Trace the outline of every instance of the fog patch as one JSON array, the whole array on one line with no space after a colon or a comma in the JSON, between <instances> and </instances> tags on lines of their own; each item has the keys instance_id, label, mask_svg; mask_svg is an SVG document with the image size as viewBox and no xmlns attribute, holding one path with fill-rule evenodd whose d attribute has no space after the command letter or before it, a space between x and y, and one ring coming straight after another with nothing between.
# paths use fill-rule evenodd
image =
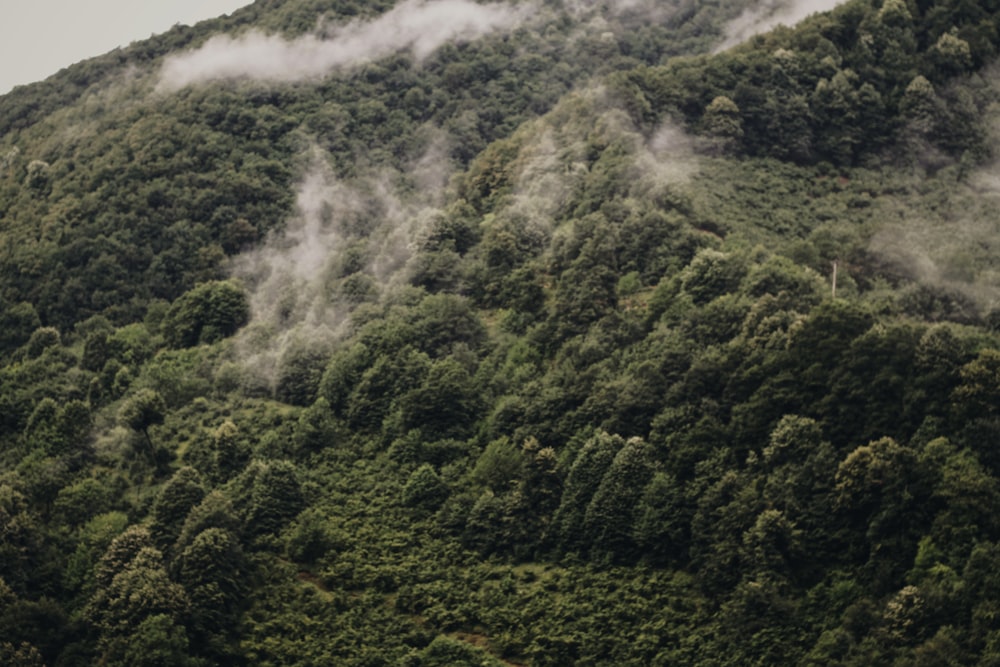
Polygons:
<instances>
[{"instance_id":1,"label":"fog patch","mask_svg":"<svg viewBox=\"0 0 1000 667\"><path fill-rule=\"evenodd\" d=\"M959 319L972 319L1000 307L1000 271L996 264L996 257L1000 256L1000 179L1000 164L983 168L972 175L967 185L954 184L950 199L943 204L927 202L920 210L902 211L899 221L885 224L872 236L868 251L893 272L914 282L915 286L948 301L956 301ZM954 314L946 314L947 319L955 319Z\"/></svg>"},{"instance_id":2,"label":"fog patch","mask_svg":"<svg viewBox=\"0 0 1000 667\"><path fill-rule=\"evenodd\" d=\"M644 19L656 22L664 21L677 13L677 2L664 2L660 0L566 0L563 4L566 11L578 20L598 13L615 18L636 19Z\"/></svg>"},{"instance_id":3,"label":"fog patch","mask_svg":"<svg viewBox=\"0 0 1000 667\"><path fill-rule=\"evenodd\" d=\"M167 58L161 69L158 90L173 91L188 85L220 80L245 79L267 83L290 82L321 78L334 69L351 67L385 57L401 50L410 50L418 60L424 59L443 44L458 40L474 40L494 32L513 30L532 14L529 5L515 6L500 3L478 4L469 0L405 0L388 12L371 20L356 20L339 26L327 27L324 37L309 35L291 40L253 30L235 38L221 34L210 39L198 49Z\"/></svg>"},{"instance_id":4,"label":"fog patch","mask_svg":"<svg viewBox=\"0 0 1000 667\"><path fill-rule=\"evenodd\" d=\"M296 212L281 230L271 234L262 245L235 258L232 273L246 285L250 295L251 319L236 340L237 354L248 375L248 385L271 391L275 390L287 350L326 350L350 332L352 312L361 304L377 302L409 277L411 260L437 216L443 192L440 186L449 166L441 157L447 152L434 141L426 154L415 160L411 174L418 174L427 181L388 169L346 182L336 179L318 148L296 190Z\"/></svg>"},{"instance_id":5,"label":"fog patch","mask_svg":"<svg viewBox=\"0 0 1000 667\"><path fill-rule=\"evenodd\" d=\"M602 181L608 178L615 197L671 201L698 172L703 158L698 151L696 140L673 123L664 123L649 135L641 131L607 88L596 86L570 94L548 115L521 128L528 134L512 164L511 189L495 211L495 216L518 221L532 237L544 238L568 232L579 213L580 195L595 187L604 187Z\"/></svg>"},{"instance_id":6,"label":"fog patch","mask_svg":"<svg viewBox=\"0 0 1000 667\"><path fill-rule=\"evenodd\" d=\"M765 0L755 6L746 8L737 18L729 22L724 30L725 38L715 49L715 53L725 50L758 34L764 33L780 25L792 26L812 14L828 11L841 4L845 0Z\"/></svg>"}]
</instances>

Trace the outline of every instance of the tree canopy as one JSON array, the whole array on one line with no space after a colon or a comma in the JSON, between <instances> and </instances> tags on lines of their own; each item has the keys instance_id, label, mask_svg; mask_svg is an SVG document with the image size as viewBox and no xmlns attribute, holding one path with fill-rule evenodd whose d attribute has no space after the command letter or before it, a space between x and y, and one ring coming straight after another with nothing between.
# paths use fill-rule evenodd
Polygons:
<instances>
[{"instance_id":1,"label":"tree canopy","mask_svg":"<svg viewBox=\"0 0 1000 667\"><path fill-rule=\"evenodd\" d=\"M0 663L20 665L451 665L994 664L998 645L1000 319L994 149L998 93L991 67L1000 46L1000 7L993 3L858 0L720 48L755 14L747 2L471 3L260 0L224 18L174 29L0 96ZM376 26L386 43L424 25L418 39L302 77L293 66L276 78L253 68L247 45L324 58ZM163 72L219 49L241 53L240 76L170 87ZM439 44L457 15L478 19Z\"/></svg>"}]
</instances>

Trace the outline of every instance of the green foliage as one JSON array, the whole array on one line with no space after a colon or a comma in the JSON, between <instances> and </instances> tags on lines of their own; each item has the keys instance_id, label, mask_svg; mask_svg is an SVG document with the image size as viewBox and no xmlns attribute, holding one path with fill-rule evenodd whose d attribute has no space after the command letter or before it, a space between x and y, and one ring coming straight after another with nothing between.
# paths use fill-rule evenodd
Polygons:
<instances>
[{"instance_id":1,"label":"green foliage","mask_svg":"<svg viewBox=\"0 0 1000 667\"><path fill-rule=\"evenodd\" d=\"M776 31L711 58L678 60L657 68L633 70L622 80L639 88L647 109L643 115L678 114L724 147L753 155L768 155L801 162L824 160L847 166L884 148L893 133L918 152L932 145L957 153L975 146L974 133L962 128L953 133L944 129L957 103L933 102L915 125L907 89L913 81L941 80L967 71L973 63L996 52L991 40L982 40L983 30L995 36L996 9L967 12L954 4L891 5L857 5L807 20L794 30ZM964 133L957 143L951 137ZM928 131L936 124L941 131Z\"/></svg>"},{"instance_id":2,"label":"green foliage","mask_svg":"<svg viewBox=\"0 0 1000 667\"><path fill-rule=\"evenodd\" d=\"M722 152L731 152L739 145L744 136L743 123L739 107L728 97L721 95L712 100L706 108L701 120L703 132L717 141L717 149Z\"/></svg>"},{"instance_id":3,"label":"green foliage","mask_svg":"<svg viewBox=\"0 0 1000 667\"><path fill-rule=\"evenodd\" d=\"M153 546L152 538L149 531L145 526L133 525L124 530L111 541L94 571L96 580L99 587L107 587L119 571L124 569L138 554L142 550Z\"/></svg>"},{"instance_id":4,"label":"green foliage","mask_svg":"<svg viewBox=\"0 0 1000 667\"><path fill-rule=\"evenodd\" d=\"M234 482L234 499L242 514L242 519L248 535L253 536L273 535L280 531L303 509L305 500L303 496L298 470L294 464L288 461L254 461L247 468Z\"/></svg>"},{"instance_id":5,"label":"green foliage","mask_svg":"<svg viewBox=\"0 0 1000 667\"><path fill-rule=\"evenodd\" d=\"M128 526L128 518L123 512L109 512L92 517L80 530L75 551L70 557L64 575L64 583L69 591L79 592L82 597L90 597L96 576L96 563L105 554L112 543Z\"/></svg>"},{"instance_id":6,"label":"green foliage","mask_svg":"<svg viewBox=\"0 0 1000 667\"><path fill-rule=\"evenodd\" d=\"M249 307L245 291L235 281L213 281L198 285L175 300L168 311L161 326L167 342L170 346L177 348L189 347L204 343L210 343L231 335L248 321Z\"/></svg>"},{"instance_id":7,"label":"green foliage","mask_svg":"<svg viewBox=\"0 0 1000 667\"><path fill-rule=\"evenodd\" d=\"M396 398L407 394L421 385L431 362L426 354L407 346L394 355L379 356L375 362L362 374L348 399L347 416L350 425L369 429L378 428L389 413Z\"/></svg>"},{"instance_id":8,"label":"green foliage","mask_svg":"<svg viewBox=\"0 0 1000 667\"><path fill-rule=\"evenodd\" d=\"M182 553L200 533L213 528L217 528L235 535L241 535L243 526L230 497L218 490L214 490L205 495L201 502L190 510L185 518L174 547L174 553Z\"/></svg>"},{"instance_id":9,"label":"green foliage","mask_svg":"<svg viewBox=\"0 0 1000 667\"><path fill-rule=\"evenodd\" d=\"M0 329L3 333L0 337L0 349L3 353L8 354L31 340L31 337L41 324L39 317L33 305L27 302L22 302L10 305L4 304L0 306Z\"/></svg>"},{"instance_id":10,"label":"green foliage","mask_svg":"<svg viewBox=\"0 0 1000 667\"><path fill-rule=\"evenodd\" d=\"M449 493L448 487L430 464L425 463L413 471L402 490L401 500L405 506L430 510L435 510L446 500Z\"/></svg>"},{"instance_id":11,"label":"green foliage","mask_svg":"<svg viewBox=\"0 0 1000 667\"><path fill-rule=\"evenodd\" d=\"M130 658L143 660L136 651L140 648L147 650L155 646L160 650L166 650L172 660L187 647L183 627L177 627L188 607L188 600L184 588L170 580L164 567L161 554L152 547L144 547L113 577L107 587L98 589L85 611L86 617L101 632L101 643L105 659L114 664L123 664Z\"/></svg>"},{"instance_id":12,"label":"green foliage","mask_svg":"<svg viewBox=\"0 0 1000 667\"><path fill-rule=\"evenodd\" d=\"M118 412L118 419L121 424L129 428L142 433L145 438L151 450L153 446L149 434L149 428L155 425L163 423L166 412L166 404L162 396L153 389L141 389L123 403Z\"/></svg>"},{"instance_id":13,"label":"green foliage","mask_svg":"<svg viewBox=\"0 0 1000 667\"><path fill-rule=\"evenodd\" d=\"M210 392L212 365L211 352L201 348L182 350L173 350L161 349L143 368L143 389L149 388L159 393L168 407L176 408Z\"/></svg>"},{"instance_id":14,"label":"green foliage","mask_svg":"<svg viewBox=\"0 0 1000 667\"><path fill-rule=\"evenodd\" d=\"M38 546L37 541L39 539L37 519L30 510L25 496L7 484L0 484L0 528L4 537L0 545L0 578L14 586L24 587L28 579L30 566Z\"/></svg>"},{"instance_id":15,"label":"green foliage","mask_svg":"<svg viewBox=\"0 0 1000 667\"><path fill-rule=\"evenodd\" d=\"M996 3L854 2L706 56L747 3L697 3L667 12L653 3L549 3L528 22L415 57L405 50L295 84L231 81L152 94L158 65L180 49L259 28L286 37L376 17L395 2L289 0L249 5L228 18L169 31L0 98L0 661L6 664L203 665L212 664L475 665L992 664L998 648L1000 404L993 205L986 159L997 94L984 65L998 53ZM288 294L311 312L305 327L281 320L241 330L267 276L256 270L304 239L327 263ZM281 232L298 178L309 229ZM321 201L310 196L310 176L328 168Z\"/></svg>"},{"instance_id":16,"label":"green foliage","mask_svg":"<svg viewBox=\"0 0 1000 667\"><path fill-rule=\"evenodd\" d=\"M666 473L656 472L642 491L642 495L634 508L635 517L632 536L638 549L646 559L655 564L682 562L686 555L687 539L687 524L690 520L682 487L675 478Z\"/></svg>"},{"instance_id":17,"label":"green foliage","mask_svg":"<svg viewBox=\"0 0 1000 667\"><path fill-rule=\"evenodd\" d=\"M507 437L490 442L478 458L471 474L474 483L490 488L494 493L502 493L510 489L522 477L526 464L524 454Z\"/></svg>"},{"instance_id":18,"label":"green foliage","mask_svg":"<svg viewBox=\"0 0 1000 667\"><path fill-rule=\"evenodd\" d=\"M469 435L480 411L480 401L477 397L475 384L472 377L464 365L453 357L434 361L428 369L421 384L400 398L399 405L403 429L419 429L423 437L429 440L441 440L449 438L462 438Z\"/></svg>"},{"instance_id":19,"label":"green foliage","mask_svg":"<svg viewBox=\"0 0 1000 667\"><path fill-rule=\"evenodd\" d=\"M346 434L343 424L334 416L329 401L321 395L313 404L302 412L297 423L293 436L300 451L305 452L318 452L328 448L336 448L343 445Z\"/></svg>"},{"instance_id":20,"label":"green foliage","mask_svg":"<svg viewBox=\"0 0 1000 667\"><path fill-rule=\"evenodd\" d=\"M45 664L42 656L36 647L24 641L18 645L8 642L3 642L0 646L0 659L4 664L13 667L41 667Z\"/></svg>"},{"instance_id":21,"label":"green foliage","mask_svg":"<svg viewBox=\"0 0 1000 667\"><path fill-rule=\"evenodd\" d=\"M465 667L493 667L503 663L466 643L443 636L438 636L425 648L419 654L419 664L428 667L444 667L448 666Z\"/></svg>"},{"instance_id":22,"label":"green foliage","mask_svg":"<svg viewBox=\"0 0 1000 667\"><path fill-rule=\"evenodd\" d=\"M34 331L28 341L27 346L26 353L29 358L35 358L39 356L47 349L57 347L61 344L61 337L59 331L53 327L41 327Z\"/></svg>"},{"instance_id":23,"label":"green foliage","mask_svg":"<svg viewBox=\"0 0 1000 667\"><path fill-rule=\"evenodd\" d=\"M74 482L60 489L53 505L53 510L62 520L71 525L81 524L95 516L110 511L118 505L127 484L121 476L109 474L99 476L87 477Z\"/></svg>"},{"instance_id":24,"label":"green foliage","mask_svg":"<svg viewBox=\"0 0 1000 667\"><path fill-rule=\"evenodd\" d=\"M707 249L697 255L681 274L681 286L696 304L702 305L719 296L733 291L743 278L745 268L741 257Z\"/></svg>"},{"instance_id":25,"label":"green foliage","mask_svg":"<svg viewBox=\"0 0 1000 667\"><path fill-rule=\"evenodd\" d=\"M191 619L187 624L197 653L225 660L227 639L235 629L247 586L245 578L247 566L240 543L232 533L221 528L208 528L198 534L178 556L175 565L178 581L188 593L191 605Z\"/></svg>"},{"instance_id":26,"label":"green foliage","mask_svg":"<svg viewBox=\"0 0 1000 667\"><path fill-rule=\"evenodd\" d=\"M310 405L315 399L323 373L324 364L329 355L326 346L305 340L293 340L283 352L279 365L276 392L276 396L281 400L295 405L304 406Z\"/></svg>"},{"instance_id":27,"label":"green foliage","mask_svg":"<svg viewBox=\"0 0 1000 667\"><path fill-rule=\"evenodd\" d=\"M163 552L174 544L181 530L183 522L193 507L202 501L206 492L201 478L197 471L190 467L183 467L176 472L160 491L151 508L152 519L151 532L155 543Z\"/></svg>"},{"instance_id":28,"label":"green foliage","mask_svg":"<svg viewBox=\"0 0 1000 667\"><path fill-rule=\"evenodd\" d=\"M635 508L646 485L654 473L652 451L648 444L638 438L632 438L623 445L604 474L586 509L583 524L583 532L593 554L609 554L618 559L628 559L636 555L635 546L632 540L632 528L635 518Z\"/></svg>"},{"instance_id":29,"label":"green foliage","mask_svg":"<svg viewBox=\"0 0 1000 667\"><path fill-rule=\"evenodd\" d=\"M213 459L211 469L220 480L228 480L242 470L249 457L249 451L237 426L232 421L226 420L212 433Z\"/></svg>"},{"instance_id":30,"label":"green foliage","mask_svg":"<svg viewBox=\"0 0 1000 667\"><path fill-rule=\"evenodd\" d=\"M605 476L625 443L621 437L602 432L598 432L585 443L570 467L566 480L560 505L553 519L553 531L558 544L567 551L579 549L589 545L584 528L586 513Z\"/></svg>"},{"instance_id":31,"label":"green foliage","mask_svg":"<svg viewBox=\"0 0 1000 667\"><path fill-rule=\"evenodd\" d=\"M319 385L319 395L325 399L332 410L337 414L342 416L346 410L348 398L353 387L360 379L362 373L369 362L367 347L361 343L357 343L350 347L343 347L337 350L331 355Z\"/></svg>"},{"instance_id":32,"label":"green foliage","mask_svg":"<svg viewBox=\"0 0 1000 667\"><path fill-rule=\"evenodd\" d=\"M189 642L184 626L179 624L167 614L156 614L142 620L128 638L112 643L105 657L107 665L140 665L152 667L192 667L201 664L189 655Z\"/></svg>"}]
</instances>

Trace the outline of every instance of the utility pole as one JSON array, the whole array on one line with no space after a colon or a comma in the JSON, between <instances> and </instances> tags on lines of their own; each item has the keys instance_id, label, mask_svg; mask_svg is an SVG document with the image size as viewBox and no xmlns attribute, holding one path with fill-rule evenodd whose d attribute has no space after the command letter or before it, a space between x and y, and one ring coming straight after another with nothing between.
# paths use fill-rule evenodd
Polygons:
<instances>
[{"instance_id":1,"label":"utility pole","mask_svg":"<svg viewBox=\"0 0 1000 667\"><path fill-rule=\"evenodd\" d=\"M832 298L835 299L836 297L837 280L838 260L832 260Z\"/></svg>"}]
</instances>

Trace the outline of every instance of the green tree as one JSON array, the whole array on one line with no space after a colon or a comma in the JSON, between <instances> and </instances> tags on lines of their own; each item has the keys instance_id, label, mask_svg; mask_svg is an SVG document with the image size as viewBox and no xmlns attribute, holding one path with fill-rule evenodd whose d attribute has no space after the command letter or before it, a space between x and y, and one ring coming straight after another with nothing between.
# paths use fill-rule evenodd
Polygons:
<instances>
[{"instance_id":1,"label":"green tree","mask_svg":"<svg viewBox=\"0 0 1000 667\"><path fill-rule=\"evenodd\" d=\"M818 81L810 101L810 106L813 112L817 134L817 150L837 164L852 164L867 128L859 122L861 113L861 99L858 92L859 78L852 69L840 70L829 79L823 78Z\"/></svg>"},{"instance_id":2,"label":"green tree","mask_svg":"<svg viewBox=\"0 0 1000 667\"><path fill-rule=\"evenodd\" d=\"M701 119L702 131L717 142L716 145L718 150L723 153L730 153L735 151L740 147L744 134L742 120L739 107L728 97L721 95L714 98L705 109Z\"/></svg>"},{"instance_id":3,"label":"green tree","mask_svg":"<svg viewBox=\"0 0 1000 667\"><path fill-rule=\"evenodd\" d=\"M206 494L206 490L200 474L192 467L186 466L179 469L163 487L154 501L151 512L153 521L150 528L154 542L164 553L175 543L184 522L193 507L200 503Z\"/></svg>"},{"instance_id":4,"label":"green tree","mask_svg":"<svg viewBox=\"0 0 1000 667\"><path fill-rule=\"evenodd\" d=\"M58 442L57 418L59 410L58 404L53 398L47 397L39 401L29 416L25 426L24 435L28 449L48 453L60 450L62 443Z\"/></svg>"},{"instance_id":5,"label":"green tree","mask_svg":"<svg viewBox=\"0 0 1000 667\"><path fill-rule=\"evenodd\" d=\"M915 451L887 437L857 448L846 456L837 468L835 494L837 508L845 512L854 529L854 549L865 549L868 553L867 573L872 582L889 587L897 581L904 569L903 564L912 559L926 515L926 494L925 481L920 477ZM863 557L863 553L854 552L854 557ZM856 537L864 538L859 545Z\"/></svg>"},{"instance_id":6,"label":"green tree","mask_svg":"<svg viewBox=\"0 0 1000 667\"><path fill-rule=\"evenodd\" d=\"M127 637L111 641L104 656L105 664L116 667L198 667L202 663L192 657L189 653L190 644L185 627L179 621L168 614L154 614L142 620Z\"/></svg>"},{"instance_id":7,"label":"green tree","mask_svg":"<svg viewBox=\"0 0 1000 667\"><path fill-rule=\"evenodd\" d=\"M691 522L691 565L696 569L701 586L710 593L717 594L730 591L740 582L747 569L743 539L744 534L752 528L759 514L763 509L756 480L748 474L727 469L716 479L695 480L708 486L697 500L695 512Z\"/></svg>"},{"instance_id":8,"label":"green tree","mask_svg":"<svg viewBox=\"0 0 1000 667\"><path fill-rule=\"evenodd\" d=\"M243 525L230 498L220 490L216 489L209 492L198 505L192 508L185 519L173 549L173 553L182 553L193 541L201 533L211 528L218 528L238 536L242 533Z\"/></svg>"},{"instance_id":9,"label":"green tree","mask_svg":"<svg viewBox=\"0 0 1000 667\"><path fill-rule=\"evenodd\" d=\"M430 365L430 358L425 354L407 346L393 354L380 356L362 375L352 391L348 402L347 417L350 424L356 428L378 429L388 414L395 400L399 397L420 386Z\"/></svg>"},{"instance_id":10,"label":"green tree","mask_svg":"<svg viewBox=\"0 0 1000 667\"><path fill-rule=\"evenodd\" d=\"M7 354L15 350L29 341L32 335L41 325L38 314L32 304L25 302L18 303L13 305L0 302L0 344L0 353Z\"/></svg>"},{"instance_id":11,"label":"green tree","mask_svg":"<svg viewBox=\"0 0 1000 667\"><path fill-rule=\"evenodd\" d=\"M618 452L605 473L585 512L583 527L592 555L609 555L613 558L629 560L636 556L635 544L632 538L635 519L635 510L644 489L654 473L652 449L644 440L635 437L628 440Z\"/></svg>"},{"instance_id":12,"label":"green tree","mask_svg":"<svg viewBox=\"0 0 1000 667\"><path fill-rule=\"evenodd\" d=\"M67 589L85 599L91 596L95 582L97 562L107 551L113 540L121 534L128 526L128 518L123 512L108 512L95 516L80 528L75 550L70 556L63 574L63 582Z\"/></svg>"},{"instance_id":13,"label":"green tree","mask_svg":"<svg viewBox=\"0 0 1000 667\"><path fill-rule=\"evenodd\" d=\"M917 138L929 140L947 117L947 110L945 104L938 96L932 83L922 76L917 75L907 86L900 102L900 110L901 114L908 124L908 129Z\"/></svg>"},{"instance_id":14,"label":"green tree","mask_svg":"<svg viewBox=\"0 0 1000 667\"><path fill-rule=\"evenodd\" d=\"M402 490L401 500L403 504L409 507L431 510L436 510L442 505L449 495L449 489L447 485L429 463L424 463L415 470L411 474Z\"/></svg>"},{"instance_id":15,"label":"green tree","mask_svg":"<svg viewBox=\"0 0 1000 667\"><path fill-rule=\"evenodd\" d=\"M222 661L230 652L227 647L243 604L244 597L247 590L247 566L240 542L233 533L221 528L213 527L200 532L178 556L174 568L177 573L177 579L188 594L191 604L191 620L188 625L198 653Z\"/></svg>"},{"instance_id":16,"label":"green tree","mask_svg":"<svg viewBox=\"0 0 1000 667\"><path fill-rule=\"evenodd\" d=\"M286 526L306 505L297 468L291 461L277 461L254 461L235 481L236 495L235 499L243 512L243 522L250 536L257 537L276 534Z\"/></svg>"},{"instance_id":17,"label":"green tree","mask_svg":"<svg viewBox=\"0 0 1000 667\"><path fill-rule=\"evenodd\" d=\"M95 582L99 588L107 588L116 574L126 568L141 550L153 547L152 537L148 528L141 525L133 525L122 531L112 540L98 562L94 572Z\"/></svg>"},{"instance_id":18,"label":"green tree","mask_svg":"<svg viewBox=\"0 0 1000 667\"><path fill-rule=\"evenodd\" d=\"M162 330L168 344L175 348L191 347L203 343L210 343L231 335L248 321L249 306L246 294L241 286L231 281L212 281L198 285L174 301L167 312L162 325Z\"/></svg>"},{"instance_id":19,"label":"green tree","mask_svg":"<svg viewBox=\"0 0 1000 667\"><path fill-rule=\"evenodd\" d=\"M329 355L328 346L322 342L316 342L302 336L296 336L283 351L278 366L278 374L276 388L277 399L299 406L310 406L315 400Z\"/></svg>"},{"instance_id":20,"label":"green tree","mask_svg":"<svg viewBox=\"0 0 1000 667\"><path fill-rule=\"evenodd\" d=\"M969 43L957 35L957 30L942 33L935 44L929 51L930 56L936 67L939 74L942 78L957 75L970 69L973 64L971 50Z\"/></svg>"},{"instance_id":21,"label":"green tree","mask_svg":"<svg viewBox=\"0 0 1000 667\"><path fill-rule=\"evenodd\" d=\"M219 481L227 481L241 471L245 465L250 455L249 448L236 424L230 420L225 420L211 435L213 450L213 471Z\"/></svg>"},{"instance_id":22,"label":"green tree","mask_svg":"<svg viewBox=\"0 0 1000 667\"><path fill-rule=\"evenodd\" d=\"M162 396L155 390L144 388L137 392L123 403L118 413L119 422L131 429L142 433L148 446L148 451L152 455L154 451L154 446L149 434L149 428L163 422L166 412L166 405Z\"/></svg>"},{"instance_id":23,"label":"green tree","mask_svg":"<svg viewBox=\"0 0 1000 667\"><path fill-rule=\"evenodd\" d=\"M347 347L340 347L334 351L327 364L319 386L319 395L327 401L332 411L337 415L343 417L346 412L349 397L353 388L359 381L363 372L370 362L370 354L368 348L363 344L359 342Z\"/></svg>"},{"instance_id":24,"label":"green tree","mask_svg":"<svg viewBox=\"0 0 1000 667\"><path fill-rule=\"evenodd\" d=\"M92 453L92 448L88 442L93 422L91 406L87 403L79 399L72 399L64 403L58 411L55 424L57 437L56 443L62 446L51 451L53 455L70 457L77 464Z\"/></svg>"},{"instance_id":25,"label":"green tree","mask_svg":"<svg viewBox=\"0 0 1000 667\"><path fill-rule=\"evenodd\" d=\"M936 439L925 446L919 457L919 464L927 473L933 487L929 500L936 511L928 536L941 548L940 560L952 568L959 567L977 542L997 539L1000 535L1000 522L992 509L1000 499L1000 483L983 466L970 450L958 450L945 439Z\"/></svg>"},{"instance_id":26,"label":"green tree","mask_svg":"<svg viewBox=\"0 0 1000 667\"><path fill-rule=\"evenodd\" d=\"M421 300L412 314L413 338L412 344L432 357L443 357L452 352L458 347L465 347L475 350L480 346L486 336L486 330L477 312L467 298L451 294L432 294Z\"/></svg>"},{"instance_id":27,"label":"green tree","mask_svg":"<svg viewBox=\"0 0 1000 667\"><path fill-rule=\"evenodd\" d=\"M976 358L960 368L960 384L954 391L952 397L953 413L960 419L991 417L1000 412L1000 350L987 348L980 351Z\"/></svg>"},{"instance_id":28,"label":"green tree","mask_svg":"<svg viewBox=\"0 0 1000 667\"><path fill-rule=\"evenodd\" d=\"M692 513L682 485L671 474L660 471L655 473L644 488L635 509L635 517L633 525L633 538L643 558L656 565L685 562L687 555L689 527Z\"/></svg>"},{"instance_id":29,"label":"green tree","mask_svg":"<svg viewBox=\"0 0 1000 667\"><path fill-rule=\"evenodd\" d=\"M704 304L719 296L735 290L744 276L746 268L743 259L737 255L710 249L706 249L698 253L681 274L681 283L684 290L699 305Z\"/></svg>"},{"instance_id":30,"label":"green tree","mask_svg":"<svg viewBox=\"0 0 1000 667\"><path fill-rule=\"evenodd\" d=\"M146 650L169 647L166 654L173 656L179 645L184 646L172 632L163 637L164 627L179 626L188 610L188 598L183 588L170 580L163 564L162 554L154 548L144 547L119 571L115 574L106 588L98 588L85 611L85 616L101 633L100 643L104 659L111 664L126 664L127 656L137 657L135 643ZM153 628L150 627L150 619L163 616L163 620L153 622ZM154 662L141 664L159 664Z\"/></svg>"},{"instance_id":31,"label":"green tree","mask_svg":"<svg viewBox=\"0 0 1000 667\"><path fill-rule=\"evenodd\" d=\"M794 525L781 511L774 509L765 509L757 517L753 526L743 534L743 560L747 565L748 573L757 578L785 578L791 572L793 563L800 555L798 542L799 534Z\"/></svg>"},{"instance_id":32,"label":"green tree","mask_svg":"<svg viewBox=\"0 0 1000 667\"><path fill-rule=\"evenodd\" d=\"M621 437L600 431L587 440L576 456L566 478L560 504L554 516L551 528L555 544L565 551L575 551L585 548L588 544L584 536L583 528L587 509L600 486L608 469L625 443Z\"/></svg>"},{"instance_id":33,"label":"green tree","mask_svg":"<svg viewBox=\"0 0 1000 667\"><path fill-rule=\"evenodd\" d=\"M116 507L127 487L125 479L121 476L102 471L95 476L82 478L60 489L53 505L53 513L68 525L77 526L100 514L110 511Z\"/></svg>"},{"instance_id":34,"label":"green tree","mask_svg":"<svg viewBox=\"0 0 1000 667\"><path fill-rule=\"evenodd\" d=\"M778 90L767 95L764 106L766 122L765 127L766 135L771 143L769 153L775 157L802 162L808 162L813 157L813 144L811 112L806 95Z\"/></svg>"},{"instance_id":35,"label":"green tree","mask_svg":"<svg viewBox=\"0 0 1000 667\"><path fill-rule=\"evenodd\" d=\"M37 518L24 494L5 483L0 483L0 578L11 585L23 589L29 580L33 566L36 562L40 545L41 533Z\"/></svg>"},{"instance_id":36,"label":"green tree","mask_svg":"<svg viewBox=\"0 0 1000 667\"><path fill-rule=\"evenodd\" d=\"M470 435L480 407L479 394L472 377L463 364L452 357L433 361L420 385L401 398L399 406L404 429L419 428L424 438L431 441L452 438L461 439Z\"/></svg>"},{"instance_id":37,"label":"green tree","mask_svg":"<svg viewBox=\"0 0 1000 667\"><path fill-rule=\"evenodd\" d=\"M472 479L479 485L490 488L494 493L498 495L510 490L521 478L526 466L525 455L507 438L501 438L490 442L479 456L471 473Z\"/></svg>"},{"instance_id":38,"label":"green tree","mask_svg":"<svg viewBox=\"0 0 1000 667\"><path fill-rule=\"evenodd\" d=\"M41 327L34 331L28 341L26 351L28 358L36 358L40 356L48 349L57 347L61 345L61 336L57 328L51 327Z\"/></svg>"},{"instance_id":39,"label":"green tree","mask_svg":"<svg viewBox=\"0 0 1000 667\"><path fill-rule=\"evenodd\" d=\"M0 663L12 667L44 667L45 663L41 654L37 648L26 642L22 642L17 645L7 641L0 643Z\"/></svg>"},{"instance_id":40,"label":"green tree","mask_svg":"<svg viewBox=\"0 0 1000 667\"><path fill-rule=\"evenodd\" d=\"M439 635L425 648L419 654L420 665L424 667L497 667L501 664L498 660L467 643Z\"/></svg>"},{"instance_id":41,"label":"green tree","mask_svg":"<svg viewBox=\"0 0 1000 667\"><path fill-rule=\"evenodd\" d=\"M329 448L335 448L344 443L347 436L345 427L334 415L329 402L325 397L321 396L301 413L295 428L293 439L301 452L319 452Z\"/></svg>"}]
</instances>

